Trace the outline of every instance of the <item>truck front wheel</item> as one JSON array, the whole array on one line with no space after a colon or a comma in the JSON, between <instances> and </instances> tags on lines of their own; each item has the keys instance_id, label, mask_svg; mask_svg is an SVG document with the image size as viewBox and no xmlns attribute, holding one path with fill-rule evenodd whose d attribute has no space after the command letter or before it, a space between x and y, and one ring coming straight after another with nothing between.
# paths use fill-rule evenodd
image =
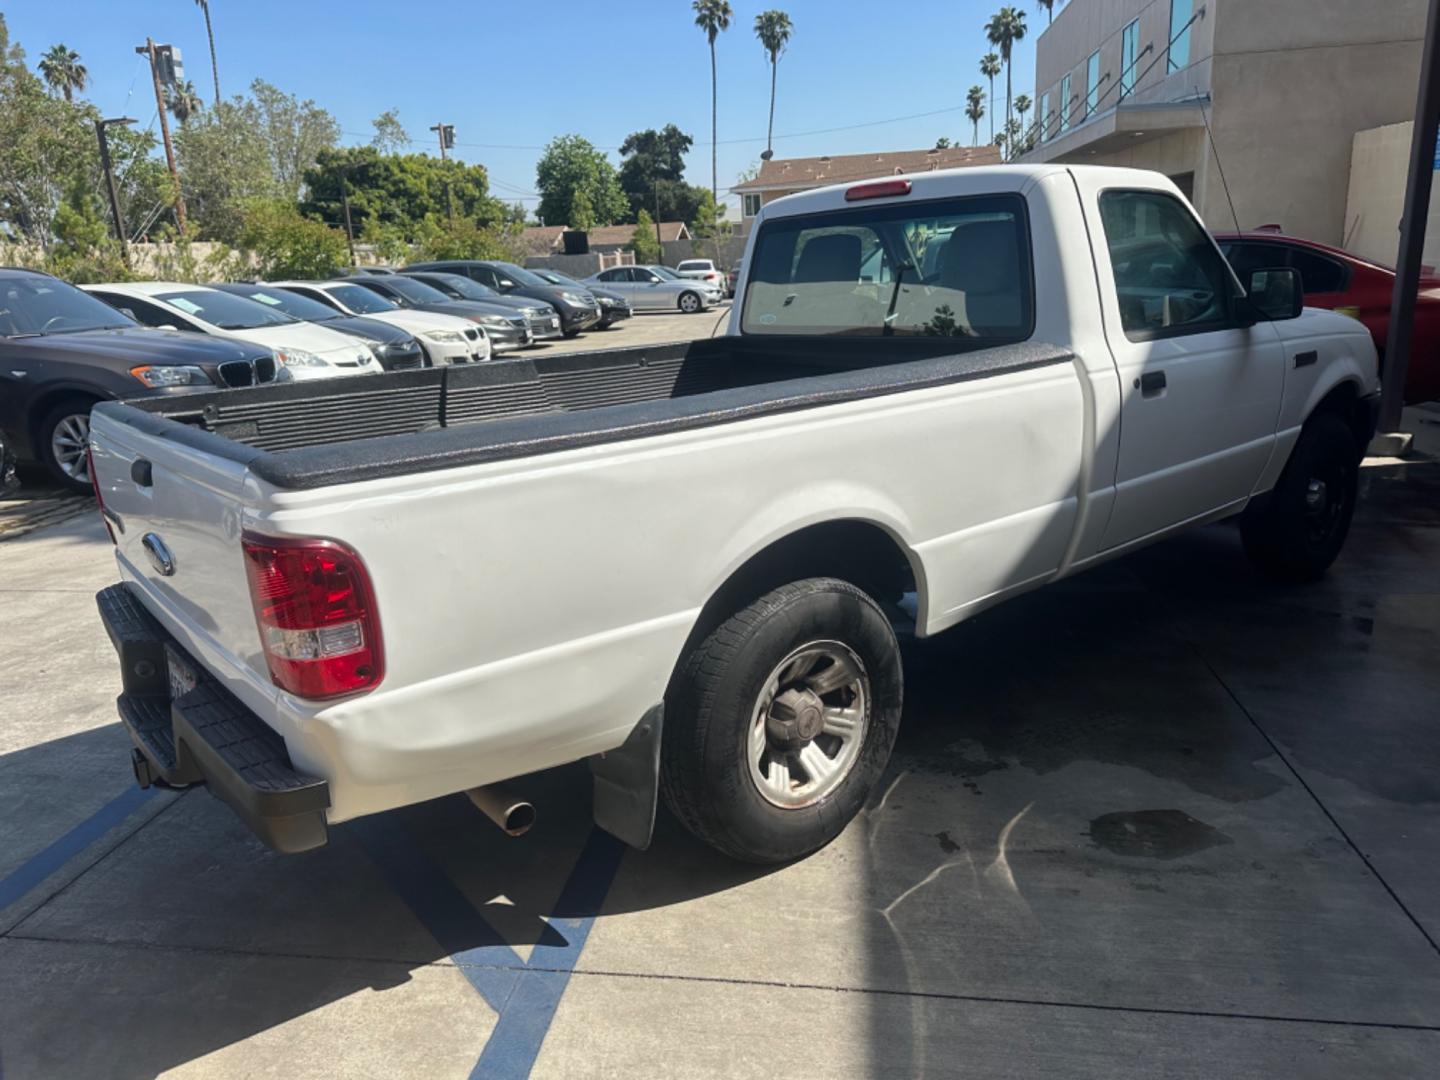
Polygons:
<instances>
[{"instance_id":1,"label":"truck front wheel","mask_svg":"<svg viewBox=\"0 0 1440 1080\"><path fill-rule=\"evenodd\" d=\"M1241 533L1248 557L1268 578L1288 584L1317 580L1337 557L1346 538L1356 504L1360 455L1353 433L1337 415L1323 413L1313 417L1302 430L1290 458L1268 500L1249 506L1241 518Z\"/></svg>"},{"instance_id":2,"label":"truck front wheel","mask_svg":"<svg viewBox=\"0 0 1440 1080\"><path fill-rule=\"evenodd\" d=\"M694 835L722 852L745 862L779 863L803 856L831 842L860 810L888 761L900 720L903 680L898 644L890 624L873 599L849 583L813 577L772 590L721 624L685 659L667 698L661 781L668 806Z\"/></svg>"}]
</instances>

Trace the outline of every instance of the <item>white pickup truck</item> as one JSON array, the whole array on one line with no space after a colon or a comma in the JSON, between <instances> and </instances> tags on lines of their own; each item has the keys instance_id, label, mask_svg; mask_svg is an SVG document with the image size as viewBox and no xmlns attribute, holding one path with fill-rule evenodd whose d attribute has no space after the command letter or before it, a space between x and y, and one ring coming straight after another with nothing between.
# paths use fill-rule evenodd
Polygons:
<instances>
[{"instance_id":1,"label":"white pickup truck","mask_svg":"<svg viewBox=\"0 0 1440 1080\"><path fill-rule=\"evenodd\" d=\"M91 430L94 476L123 581L98 597L122 664L121 714L133 738L140 783L207 783L273 848L297 852L325 842L327 825L461 791L484 804L498 782L588 758L599 824L637 847L649 843L658 794L695 835L738 859L780 862L824 846L858 811L885 768L901 715L903 676L895 629L910 611L915 635L934 635L991 605L1197 524L1239 514L1243 544L1266 575L1298 583L1322 575L1346 537L1378 389L1376 352L1363 325L1327 311L1303 310L1294 270L1259 270L1240 283L1183 197L1163 176L1130 170L1038 166L968 168L824 189L769 203L755 220L728 334L710 340L97 405Z\"/></svg>"}]
</instances>

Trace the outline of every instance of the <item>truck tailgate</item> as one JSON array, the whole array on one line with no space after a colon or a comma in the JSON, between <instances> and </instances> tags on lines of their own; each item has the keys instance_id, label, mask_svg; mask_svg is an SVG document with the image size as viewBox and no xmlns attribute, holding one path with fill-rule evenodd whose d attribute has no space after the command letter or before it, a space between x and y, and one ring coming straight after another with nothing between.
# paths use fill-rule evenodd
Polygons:
<instances>
[{"instance_id":1,"label":"truck tailgate","mask_svg":"<svg viewBox=\"0 0 1440 1080\"><path fill-rule=\"evenodd\" d=\"M94 473L105 513L115 536L120 573L140 601L186 648L252 709L273 701L275 693L262 654L240 546L247 467L176 440L161 438L98 410L92 416L91 439Z\"/></svg>"}]
</instances>

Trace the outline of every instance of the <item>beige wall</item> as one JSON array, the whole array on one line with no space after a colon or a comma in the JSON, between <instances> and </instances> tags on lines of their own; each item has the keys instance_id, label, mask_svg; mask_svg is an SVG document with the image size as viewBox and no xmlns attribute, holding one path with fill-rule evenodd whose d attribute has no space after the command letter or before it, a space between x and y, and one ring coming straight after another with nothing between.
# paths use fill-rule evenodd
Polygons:
<instances>
[{"instance_id":1,"label":"beige wall","mask_svg":"<svg viewBox=\"0 0 1440 1080\"><path fill-rule=\"evenodd\" d=\"M1388 0L1372 3L1319 0L1212 0L1217 6L1211 121L1217 150L1243 227L1272 222L1297 235L1336 245L1343 241L1354 132L1413 117L1425 13L1424 0ZM1207 204L1214 205L1214 192L1207 192Z\"/></svg>"},{"instance_id":2,"label":"beige wall","mask_svg":"<svg viewBox=\"0 0 1440 1080\"><path fill-rule=\"evenodd\" d=\"M1413 120L1356 133L1354 137L1346 207L1344 247L1360 255L1390 266L1397 261L1400 223L1408 171ZM1440 267L1440 177L1434 184L1422 261Z\"/></svg>"}]
</instances>

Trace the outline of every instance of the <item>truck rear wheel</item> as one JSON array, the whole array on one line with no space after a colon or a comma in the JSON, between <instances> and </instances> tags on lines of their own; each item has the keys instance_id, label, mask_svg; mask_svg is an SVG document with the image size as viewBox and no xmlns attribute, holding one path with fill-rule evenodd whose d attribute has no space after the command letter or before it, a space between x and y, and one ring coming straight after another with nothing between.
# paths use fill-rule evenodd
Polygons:
<instances>
[{"instance_id":1,"label":"truck rear wheel","mask_svg":"<svg viewBox=\"0 0 1440 1080\"><path fill-rule=\"evenodd\" d=\"M1260 504L1252 504L1241 517L1241 533L1248 557L1267 577L1285 584L1318 580L1339 554L1349 530L1357 498L1359 452L1352 432L1338 416L1321 413L1306 424L1270 497Z\"/></svg>"},{"instance_id":2,"label":"truck rear wheel","mask_svg":"<svg viewBox=\"0 0 1440 1080\"><path fill-rule=\"evenodd\" d=\"M772 590L719 625L684 661L668 696L660 783L669 807L694 835L727 855L748 862L779 863L803 856L831 842L860 810L888 761L900 720L903 680L899 648L891 625L874 600L851 584L835 579L813 577Z\"/></svg>"}]
</instances>

